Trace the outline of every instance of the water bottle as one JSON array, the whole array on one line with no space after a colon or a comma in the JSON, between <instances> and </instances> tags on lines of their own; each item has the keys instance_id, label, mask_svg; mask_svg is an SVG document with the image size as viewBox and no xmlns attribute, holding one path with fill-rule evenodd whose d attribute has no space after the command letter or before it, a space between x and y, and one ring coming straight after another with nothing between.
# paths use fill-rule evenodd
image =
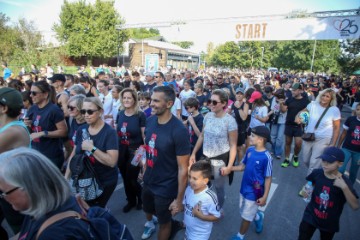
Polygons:
<instances>
[{"instance_id":1,"label":"water bottle","mask_svg":"<svg viewBox=\"0 0 360 240\"><path fill-rule=\"evenodd\" d=\"M83 142L85 140L90 140L90 135L87 130L88 129L83 128L82 131L82 138ZM88 156L92 155L91 154L91 152L89 151L85 151L85 154Z\"/></svg>"},{"instance_id":2,"label":"water bottle","mask_svg":"<svg viewBox=\"0 0 360 240\"><path fill-rule=\"evenodd\" d=\"M306 191L307 197L304 197L304 201L307 203L309 203L311 199L311 197L313 190L313 186L311 181L308 181L304 188L305 193Z\"/></svg>"}]
</instances>

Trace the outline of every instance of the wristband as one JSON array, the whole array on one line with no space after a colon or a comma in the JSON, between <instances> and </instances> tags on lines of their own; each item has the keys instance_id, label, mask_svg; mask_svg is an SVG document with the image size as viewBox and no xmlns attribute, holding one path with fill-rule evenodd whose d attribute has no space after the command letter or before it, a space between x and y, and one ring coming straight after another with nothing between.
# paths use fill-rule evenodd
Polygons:
<instances>
[{"instance_id":1,"label":"wristband","mask_svg":"<svg viewBox=\"0 0 360 240\"><path fill-rule=\"evenodd\" d=\"M98 149L94 146L91 151L92 154Z\"/></svg>"}]
</instances>

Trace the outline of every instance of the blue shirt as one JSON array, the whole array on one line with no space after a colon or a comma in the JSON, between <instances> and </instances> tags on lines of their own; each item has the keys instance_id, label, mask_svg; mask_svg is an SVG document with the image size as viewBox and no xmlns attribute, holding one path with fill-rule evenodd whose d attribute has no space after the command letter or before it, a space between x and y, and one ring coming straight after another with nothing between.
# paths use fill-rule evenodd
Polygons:
<instances>
[{"instance_id":1,"label":"blue shirt","mask_svg":"<svg viewBox=\"0 0 360 240\"><path fill-rule=\"evenodd\" d=\"M272 177L272 158L270 152L267 150L260 152L256 151L255 147L252 146L248 148L242 163L246 166L244 172L241 184L240 192L244 197L244 198L252 201L256 201L256 196L254 191L253 184L255 181L259 181L261 188L262 192L264 192L265 177Z\"/></svg>"},{"instance_id":2,"label":"blue shirt","mask_svg":"<svg viewBox=\"0 0 360 240\"><path fill-rule=\"evenodd\" d=\"M4 79L5 80L6 80L11 76L12 72L9 68L5 68L3 72L4 77L3 75Z\"/></svg>"}]
</instances>

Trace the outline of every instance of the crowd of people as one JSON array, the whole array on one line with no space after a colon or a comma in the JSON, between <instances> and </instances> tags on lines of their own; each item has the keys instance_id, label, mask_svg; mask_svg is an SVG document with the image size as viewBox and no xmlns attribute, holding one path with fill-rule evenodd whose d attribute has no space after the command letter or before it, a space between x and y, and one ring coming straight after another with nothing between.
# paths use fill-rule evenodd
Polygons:
<instances>
[{"instance_id":1,"label":"crowd of people","mask_svg":"<svg viewBox=\"0 0 360 240\"><path fill-rule=\"evenodd\" d=\"M77 154L86 153L102 188L101 195L86 202L91 206L106 206L116 187L119 176L123 180L126 199L122 211L125 215L133 209L143 210L145 214L145 224L142 239L149 239L156 229L158 223L158 239L172 239L180 229L186 229L184 239L209 239L213 223L224 217L225 185L232 183L234 171L244 171L241 185L239 202L242 220L239 231L230 239L243 240L251 222L255 223L257 233L262 233L264 214L258 207L266 205L271 183L273 164L279 164L283 168L304 164L308 170L307 177L315 186L310 203L306 209L299 230L299 239L310 239L316 228L320 230L322 239L332 239L335 233L339 231L339 219L344 205L347 201L353 209L359 208L358 197L353 187L360 164L360 77L345 78L335 75L276 72L257 70L246 72L239 70L223 72L213 68L195 71L162 68L155 72L145 72L143 68L128 69L124 67L112 68L104 64L87 72L85 66L80 67L77 74L66 74L61 67L55 74L49 63L38 71L34 64L28 73L23 69L20 75L15 77L11 70L3 62L4 74L1 80L0 99L0 188L1 219L5 218L15 234L19 232L19 239L34 239L41 225L46 219L59 212L68 209L79 210L66 181L72 177L71 161ZM76 239L88 239L84 225L65 219L40 235L38 239L51 239L52 234L63 234L64 240L68 230ZM345 104L351 108L352 114L341 127L341 111ZM132 161L140 147L145 148L144 161L135 166ZM184 210L184 221L173 220L173 216ZM0 229L0 239L6 239L8 235L4 229ZM31 184L45 191L38 194L32 189ZM350 179L344 175L349 163ZM305 134L312 135L312 140L303 138ZM308 119L302 119L303 113L307 113ZM327 198L322 198L325 193L330 194Z\"/></svg>"}]
</instances>

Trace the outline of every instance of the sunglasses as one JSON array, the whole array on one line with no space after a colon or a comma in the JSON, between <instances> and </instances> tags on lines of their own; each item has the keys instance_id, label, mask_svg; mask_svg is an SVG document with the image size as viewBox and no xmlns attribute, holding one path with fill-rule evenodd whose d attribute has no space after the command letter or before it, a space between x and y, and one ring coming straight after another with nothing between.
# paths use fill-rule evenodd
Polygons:
<instances>
[{"instance_id":1,"label":"sunglasses","mask_svg":"<svg viewBox=\"0 0 360 240\"><path fill-rule=\"evenodd\" d=\"M21 187L14 187L14 188L8 191L3 193L4 192L0 192L0 199L4 198L14 192L20 188Z\"/></svg>"},{"instance_id":2,"label":"sunglasses","mask_svg":"<svg viewBox=\"0 0 360 240\"><path fill-rule=\"evenodd\" d=\"M214 100L208 100L208 102L207 100L208 104L211 104L215 106L219 103L222 103Z\"/></svg>"},{"instance_id":3,"label":"sunglasses","mask_svg":"<svg viewBox=\"0 0 360 240\"><path fill-rule=\"evenodd\" d=\"M85 109L81 109L80 112L83 116L84 115L87 113L88 115L92 115L93 114L97 111L99 111L99 110Z\"/></svg>"},{"instance_id":4,"label":"sunglasses","mask_svg":"<svg viewBox=\"0 0 360 240\"><path fill-rule=\"evenodd\" d=\"M30 95L36 96L38 94L43 92L30 91Z\"/></svg>"},{"instance_id":5,"label":"sunglasses","mask_svg":"<svg viewBox=\"0 0 360 240\"><path fill-rule=\"evenodd\" d=\"M70 106L69 105L67 106L70 111L74 111L75 108L76 110L76 107Z\"/></svg>"}]
</instances>

